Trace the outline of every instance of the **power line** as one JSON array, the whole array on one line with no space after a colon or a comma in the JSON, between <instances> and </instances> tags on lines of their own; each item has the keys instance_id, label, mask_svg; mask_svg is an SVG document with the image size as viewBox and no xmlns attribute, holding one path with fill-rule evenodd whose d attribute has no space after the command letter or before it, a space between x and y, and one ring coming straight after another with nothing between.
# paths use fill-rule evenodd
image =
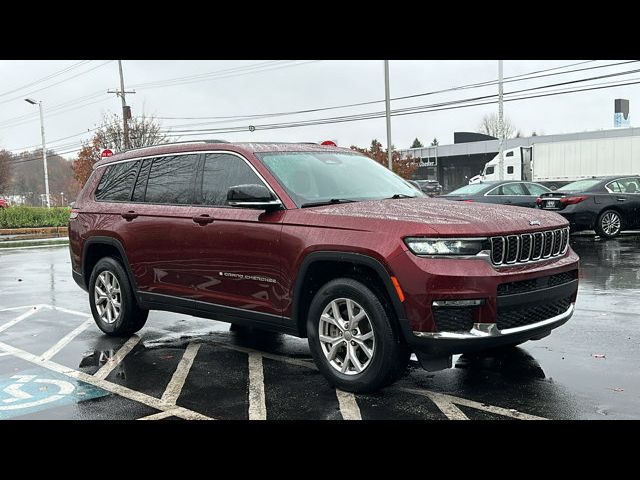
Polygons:
<instances>
[{"instance_id":1,"label":"power line","mask_svg":"<svg viewBox=\"0 0 640 480\"><path fill-rule=\"evenodd\" d=\"M203 120L207 119L234 121L292 115L308 113L361 106L370 105L384 102L384 99L356 103L318 108L293 111L245 115L201 117L155 117L162 120L183 119ZM464 85L438 90L409 95L391 98L392 101L402 100L414 98L459 90L483 87L497 84L496 80L488 81ZM515 76L507 77L504 83L529 80L549 75L542 75L538 77L526 78L520 78L538 73L551 71L591 62L593 61L581 62L528 73ZM596 66L564 72L557 72L551 75L562 75L575 72L593 69L610 67L637 61L633 60L611 64ZM225 121L219 122L208 122L174 125L173 127L204 125L218 123L225 123Z\"/></svg>"},{"instance_id":2,"label":"power line","mask_svg":"<svg viewBox=\"0 0 640 480\"><path fill-rule=\"evenodd\" d=\"M17 88L1 93L0 92L0 97L2 97L10 94L27 88L38 84L65 73L81 66L87 63L91 62L91 60L84 60L66 67L61 70L48 75L32 82Z\"/></svg>"}]
</instances>

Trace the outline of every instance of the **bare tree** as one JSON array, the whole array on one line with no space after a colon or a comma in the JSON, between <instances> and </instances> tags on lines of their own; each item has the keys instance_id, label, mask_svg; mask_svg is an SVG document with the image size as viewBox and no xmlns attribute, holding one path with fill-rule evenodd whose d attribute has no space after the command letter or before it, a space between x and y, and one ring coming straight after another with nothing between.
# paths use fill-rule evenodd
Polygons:
<instances>
[{"instance_id":1,"label":"bare tree","mask_svg":"<svg viewBox=\"0 0 640 480\"><path fill-rule=\"evenodd\" d=\"M161 126L154 117L143 116L132 118L129 122L129 126L130 148L136 148L161 144L168 142L169 137L161 132ZM99 144L105 148L110 148L116 151L120 151L124 150L124 138L123 125L121 119L118 115L114 115L104 117L101 125L96 133Z\"/></svg>"},{"instance_id":2,"label":"bare tree","mask_svg":"<svg viewBox=\"0 0 640 480\"><path fill-rule=\"evenodd\" d=\"M10 185L12 177L12 166L13 156L9 151L5 150L0 150L0 193L6 192Z\"/></svg>"},{"instance_id":3,"label":"bare tree","mask_svg":"<svg viewBox=\"0 0 640 480\"><path fill-rule=\"evenodd\" d=\"M499 134L498 115L494 113L484 115L477 131L481 133L499 138ZM503 117L504 137L507 138L513 138L516 133L516 128L507 117Z\"/></svg>"}]
</instances>

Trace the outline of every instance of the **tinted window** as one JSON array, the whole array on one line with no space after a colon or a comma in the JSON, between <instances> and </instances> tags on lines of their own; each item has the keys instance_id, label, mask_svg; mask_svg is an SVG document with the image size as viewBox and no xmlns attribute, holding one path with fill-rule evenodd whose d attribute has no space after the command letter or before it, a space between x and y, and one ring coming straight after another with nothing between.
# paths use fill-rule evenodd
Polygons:
<instances>
[{"instance_id":1,"label":"tinted window","mask_svg":"<svg viewBox=\"0 0 640 480\"><path fill-rule=\"evenodd\" d=\"M502 193L500 194L507 195L527 195L527 194L524 189L522 183L512 183L510 184L506 184L501 187L502 189Z\"/></svg>"},{"instance_id":2,"label":"tinted window","mask_svg":"<svg viewBox=\"0 0 640 480\"><path fill-rule=\"evenodd\" d=\"M617 181L614 181L609 183L605 186L612 192L616 192L621 193L623 192L623 190L621 186Z\"/></svg>"},{"instance_id":3,"label":"tinted window","mask_svg":"<svg viewBox=\"0 0 640 480\"><path fill-rule=\"evenodd\" d=\"M558 189L558 191L585 191L595 186L602 181L599 179L590 179L588 180L581 180L570 183Z\"/></svg>"},{"instance_id":4,"label":"tinted window","mask_svg":"<svg viewBox=\"0 0 640 480\"><path fill-rule=\"evenodd\" d=\"M239 185L254 184L265 185L243 159L234 155L226 154L206 154L202 179L202 194L200 203L208 205L217 205L221 206L227 204L227 193L230 187Z\"/></svg>"},{"instance_id":5,"label":"tinted window","mask_svg":"<svg viewBox=\"0 0 640 480\"><path fill-rule=\"evenodd\" d=\"M622 188L623 193L640 193L640 178L625 178L618 181L618 182Z\"/></svg>"},{"instance_id":6,"label":"tinted window","mask_svg":"<svg viewBox=\"0 0 640 480\"><path fill-rule=\"evenodd\" d=\"M193 187L197 161L197 155L180 155L176 156L163 157L154 159L150 170L146 189L145 202L151 203L170 204L190 204L193 200Z\"/></svg>"},{"instance_id":7,"label":"tinted window","mask_svg":"<svg viewBox=\"0 0 640 480\"><path fill-rule=\"evenodd\" d=\"M549 189L541 185L533 183L527 183L526 186L527 190L529 191L530 195L541 195L550 191Z\"/></svg>"},{"instance_id":8,"label":"tinted window","mask_svg":"<svg viewBox=\"0 0 640 480\"><path fill-rule=\"evenodd\" d=\"M514 170L514 167L512 166L508 166L507 169L507 173L509 174L513 174Z\"/></svg>"},{"instance_id":9,"label":"tinted window","mask_svg":"<svg viewBox=\"0 0 640 480\"><path fill-rule=\"evenodd\" d=\"M144 200L148 176L152 161L152 159L147 159L143 161L137 180L135 184L132 200L135 202L143 202Z\"/></svg>"},{"instance_id":10,"label":"tinted window","mask_svg":"<svg viewBox=\"0 0 640 480\"><path fill-rule=\"evenodd\" d=\"M492 166L488 167L487 167L485 171L485 175L490 175L494 173L494 167Z\"/></svg>"},{"instance_id":11,"label":"tinted window","mask_svg":"<svg viewBox=\"0 0 640 480\"><path fill-rule=\"evenodd\" d=\"M95 192L95 197L97 200L110 201L129 201L132 188L136 179L138 168L140 161L134 162L125 162L105 167L106 171L103 175Z\"/></svg>"}]
</instances>

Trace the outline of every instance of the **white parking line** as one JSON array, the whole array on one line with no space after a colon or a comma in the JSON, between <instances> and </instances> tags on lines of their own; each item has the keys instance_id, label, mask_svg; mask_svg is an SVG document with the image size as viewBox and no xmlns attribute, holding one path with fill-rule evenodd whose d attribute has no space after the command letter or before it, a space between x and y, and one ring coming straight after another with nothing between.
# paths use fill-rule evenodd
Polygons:
<instances>
[{"instance_id":1,"label":"white parking line","mask_svg":"<svg viewBox=\"0 0 640 480\"><path fill-rule=\"evenodd\" d=\"M200 347L200 344L196 343L189 343L174 373L161 398L161 400L164 405L175 406L184 385L187 376Z\"/></svg>"},{"instance_id":2,"label":"white parking line","mask_svg":"<svg viewBox=\"0 0 640 480\"><path fill-rule=\"evenodd\" d=\"M337 389L336 390L336 395L338 400L341 413L344 420L362 420L361 413L354 394Z\"/></svg>"},{"instance_id":3,"label":"white parking line","mask_svg":"<svg viewBox=\"0 0 640 480\"><path fill-rule=\"evenodd\" d=\"M0 342L0 349L26 361L47 369L81 381L118 395L123 397L162 411L172 410L172 415L187 419L197 419L206 420L211 418L194 411L182 407L168 406L161 400L151 396L105 380L98 379L83 372L77 371L49 360L43 360L38 356L4 343Z\"/></svg>"},{"instance_id":4,"label":"white parking line","mask_svg":"<svg viewBox=\"0 0 640 480\"><path fill-rule=\"evenodd\" d=\"M25 319L39 311L42 308L39 306L30 307L30 310L23 313L17 317L1 325L0 326L0 332L1 332L20 322Z\"/></svg>"},{"instance_id":5,"label":"white parking line","mask_svg":"<svg viewBox=\"0 0 640 480\"><path fill-rule=\"evenodd\" d=\"M44 360L49 360L55 356L58 352L68 344L85 330L93 323L93 317L89 317L88 319L75 329L64 337L40 356Z\"/></svg>"},{"instance_id":6,"label":"white parking line","mask_svg":"<svg viewBox=\"0 0 640 480\"><path fill-rule=\"evenodd\" d=\"M432 392L424 392L449 420L470 420L456 405L451 402L444 396L438 393Z\"/></svg>"},{"instance_id":7,"label":"white parking line","mask_svg":"<svg viewBox=\"0 0 640 480\"><path fill-rule=\"evenodd\" d=\"M37 309L48 307L48 305L40 304L38 305L30 305L11 307L4 307L0 308L0 311L6 311L23 310L35 308L39 308Z\"/></svg>"},{"instance_id":8,"label":"white parking line","mask_svg":"<svg viewBox=\"0 0 640 480\"><path fill-rule=\"evenodd\" d=\"M82 312L65 308L56 306L46 305L45 306L45 307L58 311L84 317L85 317L92 314L88 312Z\"/></svg>"},{"instance_id":9,"label":"white parking line","mask_svg":"<svg viewBox=\"0 0 640 480\"><path fill-rule=\"evenodd\" d=\"M174 416L176 412L179 409L171 409L165 411L139 418L136 420L158 420L166 418L172 416Z\"/></svg>"},{"instance_id":10,"label":"white parking line","mask_svg":"<svg viewBox=\"0 0 640 480\"><path fill-rule=\"evenodd\" d=\"M252 352L248 354L249 380L249 420L266 420L266 406L264 382L264 378L262 354Z\"/></svg>"},{"instance_id":11,"label":"white parking line","mask_svg":"<svg viewBox=\"0 0 640 480\"><path fill-rule=\"evenodd\" d=\"M398 389L406 392L429 397L437 396L440 400L492 413L517 419L530 420L547 420L546 418L523 413L513 409L508 409L485 404L462 398L453 396L446 394L423 390L399 387Z\"/></svg>"},{"instance_id":12,"label":"white parking line","mask_svg":"<svg viewBox=\"0 0 640 480\"><path fill-rule=\"evenodd\" d=\"M138 343L141 339L136 335L132 335L118 350L113 357L109 358L107 362L92 376L99 380L103 380L116 368Z\"/></svg>"}]
</instances>

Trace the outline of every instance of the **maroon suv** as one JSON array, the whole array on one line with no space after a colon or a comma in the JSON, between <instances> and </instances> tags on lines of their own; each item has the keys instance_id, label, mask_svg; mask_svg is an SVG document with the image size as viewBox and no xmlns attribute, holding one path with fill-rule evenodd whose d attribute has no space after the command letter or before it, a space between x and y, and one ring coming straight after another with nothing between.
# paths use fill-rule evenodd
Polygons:
<instances>
[{"instance_id":1,"label":"maroon suv","mask_svg":"<svg viewBox=\"0 0 640 480\"><path fill-rule=\"evenodd\" d=\"M451 355L516 344L543 337L572 317L578 285L578 256L569 248L568 221L555 213L487 204L469 204L429 198L378 163L350 150L313 144L226 143L217 141L172 144L127 151L99 161L72 210L69 231L73 279L90 294L90 306L98 328L110 335L131 335L145 324L149 310L167 310L306 337L320 372L335 386L353 392L372 391L397 379L404 371L412 351L425 369L435 370L451 366Z\"/></svg>"}]
</instances>

